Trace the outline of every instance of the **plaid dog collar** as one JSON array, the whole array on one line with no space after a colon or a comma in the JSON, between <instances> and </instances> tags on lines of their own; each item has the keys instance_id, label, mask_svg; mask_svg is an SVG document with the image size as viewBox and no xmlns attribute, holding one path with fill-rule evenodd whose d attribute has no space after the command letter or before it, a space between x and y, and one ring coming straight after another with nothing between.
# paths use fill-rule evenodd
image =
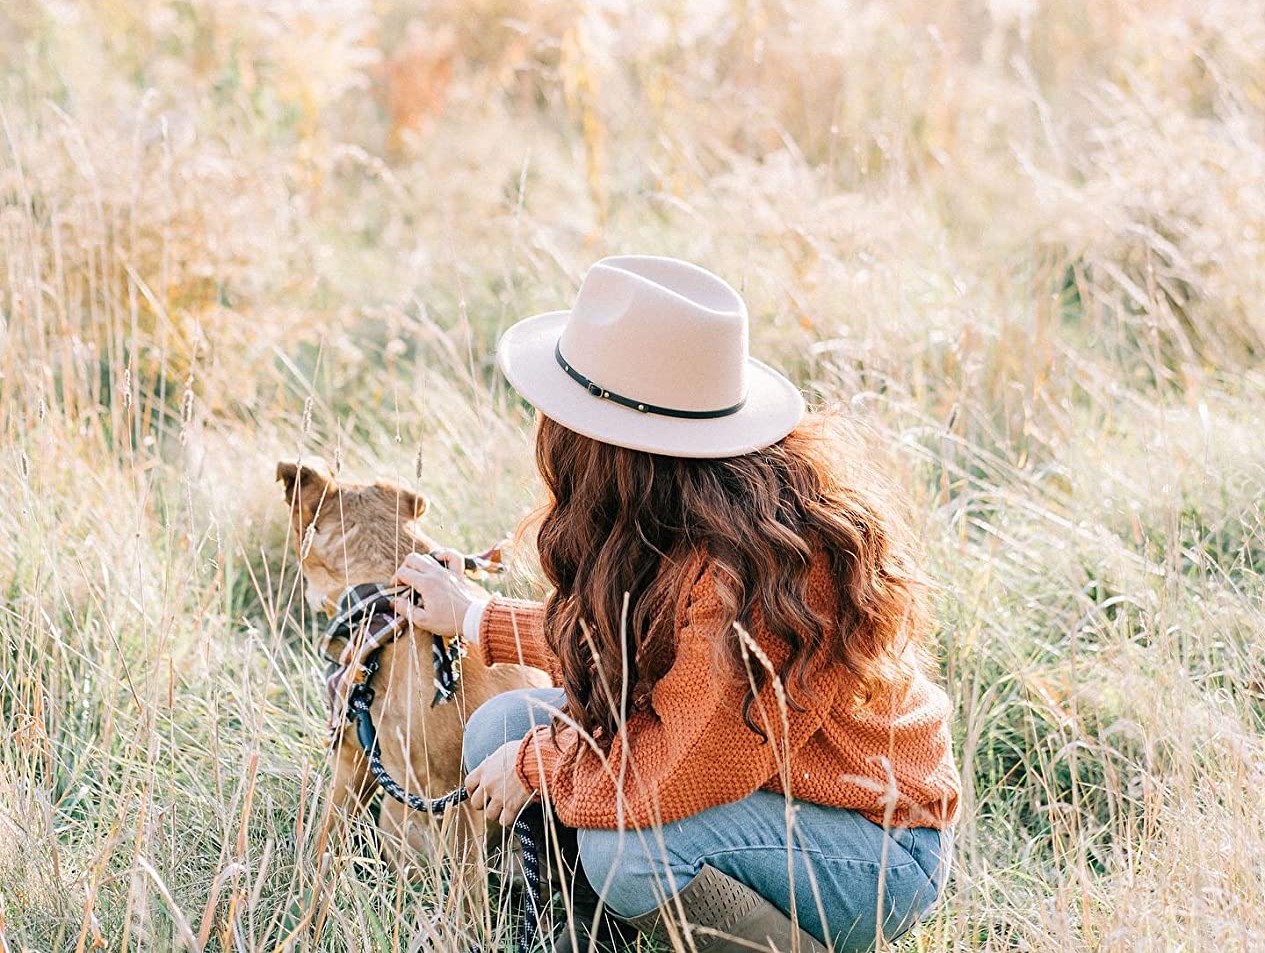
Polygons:
<instances>
[{"instance_id":1,"label":"plaid dog collar","mask_svg":"<svg viewBox=\"0 0 1265 953\"><path fill-rule=\"evenodd\" d=\"M409 591L406 587L394 587L376 583L368 583L350 587L340 596L337 612L326 628L321 642L321 652L327 663L326 678L327 703L333 720L337 715L335 709L345 683L349 678L352 684L362 684L372 675L376 665L371 668L367 663L377 651L397 638L408 626L407 621L396 614L391 604L392 599ZM432 639L435 692L431 707L445 703L455 696L460 678L460 662L466 650L460 636L448 641L435 634ZM343 661L351 645L356 645L355 656L365 661L353 665ZM341 649L335 649L338 642L343 642Z\"/></svg>"}]
</instances>

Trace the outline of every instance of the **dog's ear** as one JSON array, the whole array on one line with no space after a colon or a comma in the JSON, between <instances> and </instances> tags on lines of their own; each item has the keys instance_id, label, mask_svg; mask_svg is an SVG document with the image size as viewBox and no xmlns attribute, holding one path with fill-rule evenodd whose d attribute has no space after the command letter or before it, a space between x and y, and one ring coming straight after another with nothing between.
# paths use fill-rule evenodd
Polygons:
<instances>
[{"instance_id":1,"label":"dog's ear","mask_svg":"<svg viewBox=\"0 0 1265 953\"><path fill-rule=\"evenodd\" d=\"M425 497L420 494L407 490L401 490L401 504L403 511L411 513L411 519L415 520L420 518L428 507L428 502Z\"/></svg>"},{"instance_id":2,"label":"dog's ear","mask_svg":"<svg viewBox=\"0 0 1265 953\"><path fill-rule=\"evenodd\" d=\"M428 503L425 497L406 488L393 484L379 484L383 489L387 490L390 494L398 496L398 512L403 520L410 521L419 519L427 509Z\"/></svg>"},{"instance_id":3,"label":"dog's ear","mask_svg":"<svg viewBox=\"0 0 1265 953\"><path fill-rule=\"evenodd\" d=\"M283 484L287 504L299 515L301 523L305 526L314 518L319 508L331 499L336 491L333 481L319 469L307 465L284 461L277 464L276 479Z\"/></svg>"},{"instance_id":4,"label":"dog's ear","mask_svg":"<svg viewBox=\"0 0 1265 953\"><path fill-rule=\"evenodd\" d=\"M390 480L380 480L373 487L381 499L387 502L398 513L398 518L406 522L419 519L427 509L428 503L425 497Z\"/></svg>"}]
</instances>

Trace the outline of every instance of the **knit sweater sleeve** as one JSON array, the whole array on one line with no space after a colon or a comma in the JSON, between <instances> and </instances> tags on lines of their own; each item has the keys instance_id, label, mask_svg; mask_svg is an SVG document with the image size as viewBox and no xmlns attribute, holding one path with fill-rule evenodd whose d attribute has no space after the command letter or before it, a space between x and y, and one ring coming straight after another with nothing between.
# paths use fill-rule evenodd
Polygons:
<instances>
[{"instance_id":1,"label":"knit sweater sleeve","mask_svg":"<svg viewBox=\"0 0 1265 953\"><path fill-rule=\"evenodd\" d=\"M544 632L544 606L540 602L493 597L485 608L480 622L478 645L484 664L520 664L546 671L557 685L561 675L559 661L547 642Z\"/></svg>"},{"instance_id":2,"label":"knit sweater sleeve","mask_svg":"<svg viewBox=\"0 0 1265 953\"><path fill-rule=\"evenodd\" d=\"M744 723L743 706L750 684L745 671L735 671L727 643L738 635L723 628L723 609L708 573L694 586L683 625L678 630L676 660L653 690L650 709L630 715L626 728L603 763L587 744L572 768L561 755L582 742L574 728L538 729L524 739L517 763L519 778L534 791L548 786L551 799L568 804L574 816L563 818L573 826L609 827L613 826L644 827L679 819L716 805L738 800L756 791L780 771L793 771L795 754L820 728L834 696L837 679L824 679L810 686L816 694L807 711L788 711L780 702L771 676L752 705L753 720L768 734L766 741ZM781 643L755 625L751 634L776 671L787 655ZM762 665L753 652L749 656L751 667Z\"/></svg>"}]
</instances>

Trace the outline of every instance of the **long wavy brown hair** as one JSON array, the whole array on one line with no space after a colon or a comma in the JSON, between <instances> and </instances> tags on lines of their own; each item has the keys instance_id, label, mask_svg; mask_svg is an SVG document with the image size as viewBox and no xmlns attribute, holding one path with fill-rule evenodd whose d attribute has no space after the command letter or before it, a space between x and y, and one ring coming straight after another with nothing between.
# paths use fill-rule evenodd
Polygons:
<instances>
[{"instance_id":1,"label":"long wavy brown hair","mask_svg":"<svg viewBox=\"0 0 1265 953\"><path fill-rule=\"evenodd\" d=\"M676 610L684 593L696 582L697 552L711 561L726 614L727 645L735 667L743 663L735 623L749 628L757 611L766 630L785 642L790 653L778 674L793 709L813 703L808 677L816 665L835 660L854 677L856 702L864 705L887 682L909 676L925 633L924 588L913 569L901 520L879 490L883 483L856 457L846 458L859 445L831 418L813 415L782 441L762 451L725 459L684 459L625 449L585 437L541 416L536 443L537 462L549 495L536 523L540 562L553 590L546 603L545 630L561 664L570 716L606 751L620 729L621 699L634 711L645 706L656 683L671 668L676 652ZM839 586L837 604L829 614L809 603L808 586L811 564L824 558ZM757 664L743 713L748 727L765 736L751 714L755 696L770 676Z\"/></svg>"}]
</instances>

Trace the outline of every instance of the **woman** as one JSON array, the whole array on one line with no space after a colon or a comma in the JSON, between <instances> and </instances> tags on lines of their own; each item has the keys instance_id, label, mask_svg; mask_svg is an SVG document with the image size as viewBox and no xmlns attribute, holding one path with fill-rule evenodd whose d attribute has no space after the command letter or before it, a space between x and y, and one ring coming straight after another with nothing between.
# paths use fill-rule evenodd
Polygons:
<instances>
[{"instance_id":1,"label":"woman","mask_svg":"<svg viewBox=\"0 0 1265 953\"><path fill-rule=\"evenodd\" d=\"M572 310L544 315L515 324L498 345L499 364L516 390L540 411L536 459L550 497L537 526L540 563L553 589L544 603L473 599L454 573L427 557L411 556L396 577L418 595L396 606L423 630L475 640L488 663L519 662L545 669L561 687L499 695L472 715L465 740L471 802L506 824L535 798L547 799L560 822L576 830L582 871L617 918L636 929L670 931L684 919L699 949L750 949L750 944L860 951L904 932L929 910L943 890L960 785L949 747L948 699L923 670L924 598L893 518L860 467L852 478L831 460L839 448L820 419L804 419L802 398L787 379L747 356L747 314L739 294L713 274L671 259L625 257L602 260L589 271Z\"/></svg>"}]
</instances>

